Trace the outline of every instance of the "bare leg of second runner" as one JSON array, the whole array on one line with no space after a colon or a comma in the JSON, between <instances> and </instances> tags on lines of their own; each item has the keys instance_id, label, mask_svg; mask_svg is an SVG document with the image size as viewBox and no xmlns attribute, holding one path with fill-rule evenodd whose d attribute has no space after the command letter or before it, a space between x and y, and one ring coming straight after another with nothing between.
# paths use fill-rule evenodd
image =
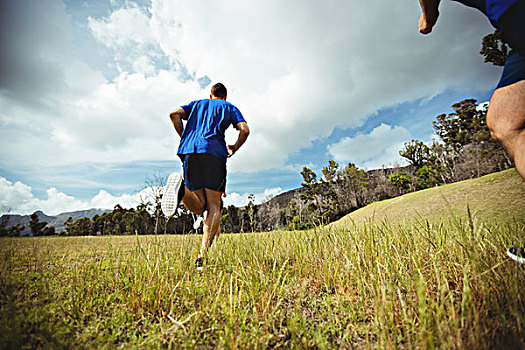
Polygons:
<instances>
[{"instance_id":1,"label":"bare leg of second runner","mask_svg":"<svg viewBox=\"0 0 525 350\"><path fill-rule=\"evenodd\" d=\"M513 159L517 170L521 176L525 181L525 81L522 81L497 89L492 96L487 114L487 122L493 138L500 142L505 148Z\"/></svg>"},{"instance_id":2,"label":"bare leg of second runner","mask_svg":"<svg viewBox=\"0 0 525 350\"><path fill-rule=\"evenodd\" d=\"M207 211L206 216L204 221L203 236L199 257L201 258L206 256L208 248L210 247L214 239L219 236L220 228L220 222L222 214L220 207L222 192L220 192L208 189L205 189L205 193L207 201Z\"/></svg>"}]
</instances>

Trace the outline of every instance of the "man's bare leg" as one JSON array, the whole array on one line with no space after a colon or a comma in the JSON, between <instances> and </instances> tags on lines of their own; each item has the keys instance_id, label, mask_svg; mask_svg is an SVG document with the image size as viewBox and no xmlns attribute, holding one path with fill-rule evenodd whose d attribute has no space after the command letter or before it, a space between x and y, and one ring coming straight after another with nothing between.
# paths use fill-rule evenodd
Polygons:
<instances>
[{"instance_id":1,"label":"man's bare leg","mask_svg":"<svg viewBox=\"0 0 525 350\"><path fill-rule=\"evenodd\" d=\"M525 180L525 79L516 83L497 89L492 96L487 114L487 124L494 139L501 143L513 159L517 170L521 177Z\"/></svg>"},{"instance_id":2,"label":"man's bare leg","mask_svg":"<svg viewBox=\"0 0 525 350\"><path fill-rule=\"evenodd\" d=\"M205 189L205 193L207 201L207 211L206 216L204 220L204 226L203 231L204 233L199 256L200 257L206 256L207 250L211 245L215 237L219 235L220 228L220 224L221 216L222 212L220 208L220 204L222 192L220 192L208 189Z\"/></svg>"},{"instance_id":3,"label":"man's bare leg","mask_svg":"<svg viewBox=\"0 0 525 350\"><path fill-rule=\"evenodd\" d=\"M183 198L182 197L182 202L188 210L197 215L201 215L206 209L206 198L203 189L198 190L191 192L186 186Z\"/></svg>"}]
</instances>

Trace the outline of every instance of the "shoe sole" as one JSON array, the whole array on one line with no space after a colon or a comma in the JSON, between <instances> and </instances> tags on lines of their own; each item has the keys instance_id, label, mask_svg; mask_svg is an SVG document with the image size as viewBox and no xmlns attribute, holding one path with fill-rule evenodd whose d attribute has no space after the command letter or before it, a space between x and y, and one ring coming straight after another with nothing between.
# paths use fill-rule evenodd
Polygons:
<instances>
[{"instance_id":1,"label":"shoe sole","mask_svg":"<svg viewBox=\"0 0 525 350\"><path fill-rule=\"evenodd\" d=\"M196 230L200 227L203 221L202 217L199 217L194 223L193 228Z\"/></svg>"},{"instance_id":2,"label":"shoe sole","mask_svg":"<svg viewBox=\"0 0 525 350\"><path fill-rule=\"evenodd\" d=\"M508 256L512 259L522 264L525 263L525 258L522 258L512 253L508 250L507 253Z\"/></svg>"},{"instance_id":3,"label":"shoe sole","mask_svg":"<svg viewBox=\"0 0 525 350\"><path fill-rule=\"evenodd\" d=\"M177 202L178 192L182 182L182 178L180 174L174 171L169 177L166 185L164 191L161 202L161 209L165 216L168 217L172 216L175 212L179 203Z\"/></svg>"}]
</instances>

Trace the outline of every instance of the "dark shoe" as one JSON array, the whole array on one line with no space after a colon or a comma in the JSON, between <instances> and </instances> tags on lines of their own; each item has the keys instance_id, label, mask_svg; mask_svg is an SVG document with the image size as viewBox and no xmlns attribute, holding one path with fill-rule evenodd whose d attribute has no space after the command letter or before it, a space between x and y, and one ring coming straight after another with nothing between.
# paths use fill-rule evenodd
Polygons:
<instances>
[{"instance_id":1,"label":"dark shoe","mask_svg":"<svg viewBox=\"0 0 525 350\"><path fill-rule=\"evenodd\" d=\"M523 247L512 247L507 251L507 255L512 259L520 263L525 263L525 248Z\"/></svg>"},{"instance_id":2,"label":"dark shoe","mask_svg":"<svg viewBox=\"0 0 525 350\"><path fill-rule=\"evenodd\" d=\"M203 270L204 259L200 258L200 257L196 259L195 264L197 270L199 271Z\"/></svg>"}]
</instances>

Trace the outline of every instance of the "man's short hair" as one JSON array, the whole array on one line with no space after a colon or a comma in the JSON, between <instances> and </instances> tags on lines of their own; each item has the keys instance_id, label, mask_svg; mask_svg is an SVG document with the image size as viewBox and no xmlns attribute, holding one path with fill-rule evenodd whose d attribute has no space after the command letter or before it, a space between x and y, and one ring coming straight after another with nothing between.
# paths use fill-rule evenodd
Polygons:
<instances>
[{"instance_id":1,"label":"man's short hair","mask_svg":"<svg viewBox=\"0 0 525 350\"><path fill-rule=\"evenodd\" d=\"M227 94L227 90L225 86L221 83L216 83L216 84L212 86L211 91L212 96L214 96L220 98L226 98Z\"/></svg>"}]
</instances>

